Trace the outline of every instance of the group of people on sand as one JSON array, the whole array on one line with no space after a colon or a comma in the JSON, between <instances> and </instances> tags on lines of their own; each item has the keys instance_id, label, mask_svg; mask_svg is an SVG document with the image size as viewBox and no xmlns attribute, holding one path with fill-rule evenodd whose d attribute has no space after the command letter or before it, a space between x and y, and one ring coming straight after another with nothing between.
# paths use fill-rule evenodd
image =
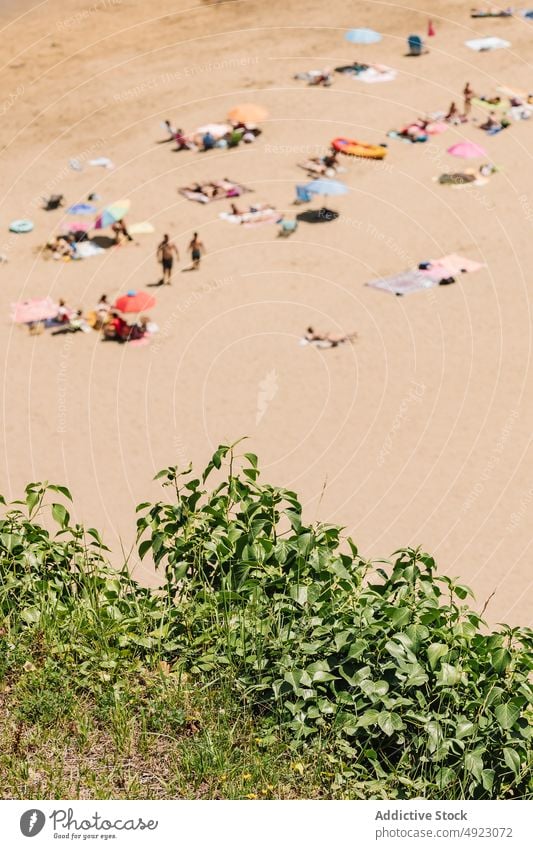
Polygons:
<instances>
[{"instance_id":1,"label":"group of people on sand","mask_svg":"<svg viewBox=\"0 0 533 849\"><path fill-rule=\"evenodd\" d=\"M93 310L84 315L82 309L75 310L69 306L64 299L59 299L56 316L41 322L31 322L29 328L31 336L42 332L47 328L51 329L51 335L61 335L79 332L101 331L103 338L122 342L138 340L156 331L157 327L153 324L148 316L141 316L134 324L129 324L109 302L107 296L103 294Z\"/></svg>"},{"instance_id":2,"label":"group of people on sand","mask_svg":"<svg viewBox=\"0 0 533 849\"><path fill-rule=\"evenodd\" d=\"M44 247L43 252L45 258L51 258L65 261L82 259L77 246L82 242L86 242L90 240L89 231L83 230L69 232L55 237L47 242ZM134 241L127 228L126 221L122 219L113 223L110 228L114 237L114 245L120 245Z\"/></svg>"},{"instance_id":3,"label":"group of people on sand","mask_svg":"<svg viewBox=\"0 0 533 849\"><path fill-rule=\"evenodd\" d=\"M207 202L213 200L231 197L238 197L242 193L242 189L232 181L227 178L216 181L206 181L202 183L196 182L190 184L184 187L182 191L197 195L202 198Z\"/></svg>"},{"instance_id":4,"label":"group of people on sand","mask_svg":"<svg viewBox=\"0 0 533 849\"><path fill-rule=\"evenodd\" d=\"M171 285L171 280L174 260L179 261L180 257L179 251L176 245L170 238L169 234L164 234L162 239L157 248L157 259L162 268L162 276L159 281L159 285ZM205 247L197 232L194 232L188 246L191 258L191 265L186 270L199 270L202 256L205 252Z\"/></svg>"},{"instance_id":5,"label":"group of people on sand","mask_svg":"<svg viewBox=\"0 0 533 849\"><path fill-rule=\"evenodd\" d=\"M201 132L196 132L188 135L180 128L175 129L169 120L165 120L164 125L168 133L168 141L174 141L176 145L175 151L187 150L208 151L216 148L223 149L237 147L241 142L247 144L253 143L262 131L254 124L239 122L232 122L228 130L219 135L208 128Z\"/></svg>"}]
</instances>

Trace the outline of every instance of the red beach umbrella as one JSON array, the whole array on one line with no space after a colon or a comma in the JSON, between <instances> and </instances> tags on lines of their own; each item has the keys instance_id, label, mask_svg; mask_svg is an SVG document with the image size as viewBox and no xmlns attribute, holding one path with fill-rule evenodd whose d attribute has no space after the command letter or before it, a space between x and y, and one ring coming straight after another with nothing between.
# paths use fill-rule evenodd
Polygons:
<instances>
[{"instance_id":1,"label":"red beach umbrella","mask_svg":"<svg viewBox=\"0 0 533 849\"><path fill-rule=\"evenodd\" d=\"M130 290L127 294L120 297L115 301L114 308L124 313L139 313L150 309L154 307L156 303L155 297L143 291L136 292Z\"/></svg>"}]
</instances>

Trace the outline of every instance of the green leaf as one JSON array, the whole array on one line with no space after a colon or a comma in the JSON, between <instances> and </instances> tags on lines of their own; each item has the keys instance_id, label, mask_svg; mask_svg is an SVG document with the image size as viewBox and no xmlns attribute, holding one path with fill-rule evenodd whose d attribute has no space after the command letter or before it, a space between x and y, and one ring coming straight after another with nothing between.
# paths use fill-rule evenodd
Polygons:
<instances>
[{"instance_id":1,"label":"green leaf","mask_svg":"<svg viewBox=\"0 0 533 849\"><path fill-rule=\"evenodd\" d=\"M440 643L433 643L427 648L427 653L428 659L431 669L435 669L438 662L441 658L448 654L449 650L448 645Z\"/></svg>"},{"instance_id":2,"label":"green leaf","mask_svg":"<svg viewBox=\"0 0 533 849\"><path fill-rule=\"evenodd\" d=\"M70 520L70 516L68 512L65 507L61 504L57 503L52 503L52 515L55 521L63 528L67 527Z\"/></svg>"},{"instance_id":3,"label":"green leaf","mask_svg":"<svg viewBox=\"0 0 533 849\"><path fill-rule=\"evenodd\" d=\"M505 730L510 730L514 725L518 719L520 714L520 708L516 705L510 702L498 705L495 709L495 716L501 728Z\"/></svg>"},{"instance_id":4,"label":"green leaf","mask_svg":"<svg viewBox=\"0 0 533 849\"><path fill-rule=\"evenodd\" d=\"M150 549L152 545L151 539L147 539L140 543L138 550L140 559L142 560L146 554Z\"/></svg>"},{"instance_id":5,"label":"green leaf","mask_svg":"<svg viewBox=\"0 0 533 849\"><path fill-rule=\"evenodd\" d=\"M479 750L475 750L465 755L465 767L478 781L482 781L482 773L484 765L482 754Z\"/></svg>"},{"instance_id":6,"label":"green leaf","mask_svg":"<svg viewBox=\"0 0 533 849\"><path fill-rule=\"evenodd\" d=\"M493 787L495 775L495 770L491 769L482 769L482 784L484 789L490 793Z\"/></svg>"},{"instance_id":7,"label":"green leaf","mask_svg":"<svg viewBox=\"0 0 533 849\"><path fill-rule=\"evenodd\" d=\"M404 728L404 724L399 714L391 712L382 711L378 717L378 724L382 731L390 737L395 731L399 731Z\"/></svg>"},{"instance_id":8,"label":"green leaf","mask_svg":"<svg viewBox=\"0 0 533 849\"><path fill-rule=\"evenodd\" d=\"M48 488L49 490L60 493L70 501L73 501L70 491L67 487L63 486L55 485L49 485Z\"/></svg>"},{"instance_id":9,"label":"green leaf","mask_svg":"<svg viewBox=\"0 0 533 849\"><path fill-rule=\"evenodd\" d=\"M508 666L511 660L511 656L508 650L504 648L498 648L491 653L491 661L494 668L500 674L504 672Z\"/></svg>"},{"instance_id":10,"label":"green leaf","mask_svg":"<svg viewBox=\"0 0 533 849\"><path fill-rule=\"evenodd\" d=\"M514 774L518 776L520 772L521 762L518 752L514 749L507 747L503 749L503 754L505 763Z\"/></svg>"},{"instance_id":11,"label":"green leaf","mask_svg":"<svg viewBox=\"0 0 533 849\"><path fill-rule=\"evenodd\" d=\"M443 662L442 662L440 671L437 675L438 684L444 686L455 686L461 681L462 673L461 669L453 665Z\"/></svg>"},{"instance_id":12,"label":"green leaf","mask_svg":"<svg viewBox=\"0 0 533 849\"><path fill-rule=\"evenodd\" d=\"M258 466L258 456L252 453L245 453L244 456L255 470Z\"/></svg>"},{"instance_id":13,"label":"green leaf","mask_svg":"<svg viewBox=\"0 0 533 849\"><path fill-rule=\"evenodd\" d=\"M456 738L460 740L468 736L471 736L477 729L475 725L471 721L463 719L457 723L455 732Z\"/></svg>"}]
</instances>

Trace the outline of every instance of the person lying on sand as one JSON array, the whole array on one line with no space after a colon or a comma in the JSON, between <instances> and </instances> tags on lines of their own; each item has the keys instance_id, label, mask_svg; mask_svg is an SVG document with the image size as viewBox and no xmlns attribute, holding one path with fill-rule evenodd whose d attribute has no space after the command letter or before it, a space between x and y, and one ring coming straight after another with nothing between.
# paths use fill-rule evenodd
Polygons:
<instances>
[{"instance_id":1,"label":"person lying on sand","mask_svg":"<svg viewBox=\"0 0 533 849\"><path fill-rule=\"evenodd\" d=\"M418 120L402 128L398 133L399 136L413 142L422 142L427 141L428 136L425 129L428 122L420 120Z\"/></svg>"},{"instance_id":2,"label":"person lying on sand","mask_svg":"<svg viewBox=\"0 0 533 849\"><path fill-rule=\"evenodd\" d=\"M60 335L68 333L83 332L88 332L92 329L90 325L83 316L83 311L80 309L65 322L62 325L59 329L52 331L51 335Z\"/></svg>"},{"instance_id":3,"label":"person lying on sand","mask_svg":"<svg viewBox=\"0 0 533 849\"><path fill-rule=\"evenodd\" d=\"M60 236L53 239L46 244L43 253L46 258L50 256L56 260L67 259L74 259L76 254L75 245L72 237L64 236Z\"/></svg>"},{"instance_id":4,"label":"person lying on sand","mask_svg":"<svg viewBox=\"0 0 533 849\"><path fill-rule=\"evenodd\" d=\"M497 168L493 164L485 163L480 166L478 172L473 169L467 169L463 172L449 173L444 173L439 176L438 180L439 184L446 185L461 185L469 183L479 182L480 185L484 183L486 179L496 172Z\"/></svg>"},{"instance_id":5,"label":"person lying on sand","mask_svg":"<svg viewBox=\"0 0 533 849\"><path fill-rule=\"evenodd\" d=\"M334 347L345 342L353 341L357 337L357 333L344 334L322 333L318 331L315 331L313 327L309 326L306 331L304 338L308 343L319 342L329 343L330 347Z\"/></svg>"},{"instance_id":6,"label":"person lying on sand","mask_svg":"<svg viewBox=\"0 0 533 849\"><path fill-rule=\"evenodd\" d=\"M306 81L308 85L315 86L319 85L328 86L333 84L331 68L326 68L322 70L313 70L296 74L293 79Z\"/></svg>"},{"instance_id":7,"label":"person lying on sand","mask_svg":"<svg viewBox=\"0 0 533 849\"><path fill-rule=\"evenodd\" d=\"M327 176L333 176L339 171L338 156L338 152L332 148L331 152L321 157L311 157L307 160L301 163L301 167L305 168L309 173Z\"/></svg>"},{"instance_id":8,"label":"person lying on sand","mask_svg":"<svg viewBox=\"0 0 533 849\"><path fill-rule=\"evenodd\" d=\"M484 123L480 125L480 129L484 130L489 134L494 134L506 128L511 124L506 118L498 119L493 111L491 112L487 119Z\"/></svg>"}]
</instances>

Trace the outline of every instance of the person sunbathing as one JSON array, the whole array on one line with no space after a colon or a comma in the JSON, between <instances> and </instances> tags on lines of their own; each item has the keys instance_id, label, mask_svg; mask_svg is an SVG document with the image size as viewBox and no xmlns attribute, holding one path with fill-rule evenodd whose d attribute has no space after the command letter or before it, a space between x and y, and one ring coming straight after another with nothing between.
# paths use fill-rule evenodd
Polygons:
<instances>
[{"instance_id":1,"label":"person sunbathing","mask_svg":"<svg viewBox=\"0 0 533 849\"><path fill-rule=\"evenodd\" d=\"M73 259L75 255L75 247L67 236L60 236L53 239L47 243L44 249L45 254L51 254L54 260L67 259Z\"/></svg>"},{"instance_id":2,"label":"person sunbathing","mask_svg":"<svg viewBox=\"0 0 533 849\"><path fill-rule=\"evenodd\" d=\"M88 332L92 329L89 324L83 316L83 312L80 308L75 314L70 316L62 325L59 329L52 331L51 335L60 335L68 333L83 332Z\"/></svg>"},{"instance_id":3,"label":"person sunbathing","mask_svg":"<svg viewBox=\"0 0 533 849\"><path fill-rule=\"evenodd\" d=\"M502 129L502 122L496 119L494 112L490 112L487 119L484 123L480 125L480 128L485 131L489 132Z\"/></svg>"},{"instance_id":4,"label":"person sunbathing","mask_svg":"<svg viewBox=\"0 0 533 849\"><path fill-rule=\"evenodd\" d=\"M315 74L311 74L309 80L308 84L314 86L322 85L323 86L330 86L332 83L331 68L325 68L325 69Z\"/></svg>"},{"instance_id":5,"label":"person sunbathing","mask_svg":"<svg viewBox=\"0 0 533 849\"><path fill-rule=\"evenodd\" d=\"M235 203L231 203L231 214L237 216L241 216L246 214L246 210L240 210Z\"/></svg>"},{"instance_id":6,"label":"person sunbathing","mask_svg":"<svg viewBox=\"0 0 533 849\"><path fill-rule=\"evenodd\" d=\"M346 342L351 341L357 337L357 333L345 334L322 333L318 331L315 331L313 327L309 326L304 336L307 342L324 342L328 343L333 347Z\"/></svg>"},{"instance_id":7,"label":"person sunbathing","mask_svg":"<svg viewBox=\"0 0 533 849\"><path fill-rule=\"evenodd\" d=\"M420 142L427 141L427 134L424 128L423 129L417 121L404 127L399 131L398 135L413 142Z\"/></svg>"}]
</instances>

